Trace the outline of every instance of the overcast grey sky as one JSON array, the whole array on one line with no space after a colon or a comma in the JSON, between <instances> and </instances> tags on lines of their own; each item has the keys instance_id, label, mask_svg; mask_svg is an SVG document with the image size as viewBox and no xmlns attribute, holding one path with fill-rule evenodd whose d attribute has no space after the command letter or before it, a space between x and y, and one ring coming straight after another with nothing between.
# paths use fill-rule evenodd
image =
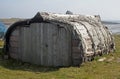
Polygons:
<instances>
[{"instance_id":1,"label":"overcast grey sky","mask_svg":"<svg viewBox=\"0 0 120 79\"><path fill-rule=\"evenodd\" d=\"M48 12L61 13L65 13L67 9L68 10L69 10L76 14L95 15L100 15L103 20L120 20L120 0L0 0L0 18L13 18L11 17L18 18L30 18L34 16L38 11L43 12L43 11Z\"/></svg>"}]
</instances>

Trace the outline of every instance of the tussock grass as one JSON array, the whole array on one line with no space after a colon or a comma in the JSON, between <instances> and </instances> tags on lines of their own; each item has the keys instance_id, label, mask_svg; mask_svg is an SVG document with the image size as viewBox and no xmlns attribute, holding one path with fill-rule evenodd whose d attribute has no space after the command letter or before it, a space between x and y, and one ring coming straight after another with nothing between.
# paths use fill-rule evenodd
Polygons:
<instances>
[{"instance_id":1,"label":"tussock grass","mask_svg":"<svg viewBox=\"0 0 120 79\"><path fill-rule=\"evenodd\" d=\"M0 48L3 48L4 42L3 40L0 40Z\"/></svg>"},{"instance_id":2,"label":"tussock grass","mask_svg":"<svg viewBox=\"0 0 120 79\"><path fill-rule=\"evenodd\" d=\"M109 55L104 55L100 57L96 57L94 61L90 62L83 63L80 67L72 67L60 68L44 67L39 66L35 65L32 65L28 63L24 63L14 60L2 60L1 58L0 63L0 79L120 79L120 35L114 35L115 39L116 47L116 51L113 53L107 54ZM97 60L104 57L106 57L106 60L102 62L100 62ZM111 61L107 61L111 59L112 59Z\"/></svg>"}]
</instances>

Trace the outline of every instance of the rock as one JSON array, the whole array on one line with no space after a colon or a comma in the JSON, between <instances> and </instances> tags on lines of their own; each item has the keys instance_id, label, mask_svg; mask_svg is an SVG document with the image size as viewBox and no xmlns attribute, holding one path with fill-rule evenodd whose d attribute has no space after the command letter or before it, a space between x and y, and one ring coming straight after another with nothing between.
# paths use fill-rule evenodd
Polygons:
<instances>
[{"instance_id":1,"label":"rock","mask_svg":"<svg viewBox=\"0 0 120 79\"><path fill-rule=\"evenodd\" d=\"M113 60L114 58L115 57L111 57L111 58L107 60L109 62Z\"/></svg>"},{"instance_id":2,"label":"rock","mask_svg":"<svg viewBox=\"0 0 120 79\"><path fill-rule=\"evenodd\" d=\"M73 12L72 12L68 10L67 9L66 14L73 15Z\"/></svg>"},{"instance_id":3,"label":"rock","mask_svg":"<svg viewBox=\"0 0 120 79\"><path fill-rule=\"evenodd\" d=\"M105 61L106 59L106 57L105 57L98 59L98 61Z\"/></svg>"},{"instance_id":4,"label":"rock","mask_svg":"<svg viewBox=\"0 0 120 79\"><path fill-rule=\"evenodd\" d=\"M120 58L117 58L117 62L120 63Z\"/></svg>"}]
</instances>

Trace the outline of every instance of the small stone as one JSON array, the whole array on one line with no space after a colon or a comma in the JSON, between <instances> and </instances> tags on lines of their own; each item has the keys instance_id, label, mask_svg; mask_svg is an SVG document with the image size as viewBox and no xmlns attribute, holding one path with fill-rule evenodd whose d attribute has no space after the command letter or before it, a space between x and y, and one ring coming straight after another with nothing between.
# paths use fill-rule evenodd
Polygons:
<instances>
[{"instance_id":1,"label":"small stone","mask_svg":"<svg viewBox=\"0 0 120 79\"><path fill-rule=\"evenodd\" d=\"M106 59L106 57L105 57L98 59L98 61L105 61Z\"/></svg>"},{"instance_id":2,"label":"small stone","mask_svg":"<svg viewBox=\"0 0 120 79\"><path fill-rule=\"evenodd\" d=\"M120 63L120 58L117 58L117 62Z\"/></svg>"},{"instance_id":3,"label":"small stone","mask_svg":"<svg viewBox=\"0 0 120 79\"><path fill-rule=\"evenodd\" d=\"M113 60L114 58L115 57L111 57L111 58L107 60L109 62Z\"/></svg>"}]
</instances>

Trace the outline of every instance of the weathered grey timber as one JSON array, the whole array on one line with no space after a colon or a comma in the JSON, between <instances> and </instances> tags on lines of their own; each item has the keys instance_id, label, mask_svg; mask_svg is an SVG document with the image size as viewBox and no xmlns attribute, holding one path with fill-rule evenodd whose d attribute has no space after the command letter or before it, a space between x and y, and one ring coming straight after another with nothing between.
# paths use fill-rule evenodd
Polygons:
<instances>
[{"instance_id":1,"label":"weathered grey timber","mask_svg":"<svg viewBox=\"0 0 120 79\"><path fill-rule=\"evenodd\" d=\"M102 24L100 18L100 16L96 15L95 16L81 15L58 14L57 14L44 12L40 13L37 13L37 14L34 18L23 21L20 21L15 23L8 28L5 38L5 47L4 45L5 54L8 54L9 56L10 57L18 60L22 60L23 62L27 62L44 66L68 66L79 65L84 61L89 61L91 60L97 55L107 54L115 49L114 44L114 40L111 33L107 28L107 27Z\"/></svg>"}]
</instances>

